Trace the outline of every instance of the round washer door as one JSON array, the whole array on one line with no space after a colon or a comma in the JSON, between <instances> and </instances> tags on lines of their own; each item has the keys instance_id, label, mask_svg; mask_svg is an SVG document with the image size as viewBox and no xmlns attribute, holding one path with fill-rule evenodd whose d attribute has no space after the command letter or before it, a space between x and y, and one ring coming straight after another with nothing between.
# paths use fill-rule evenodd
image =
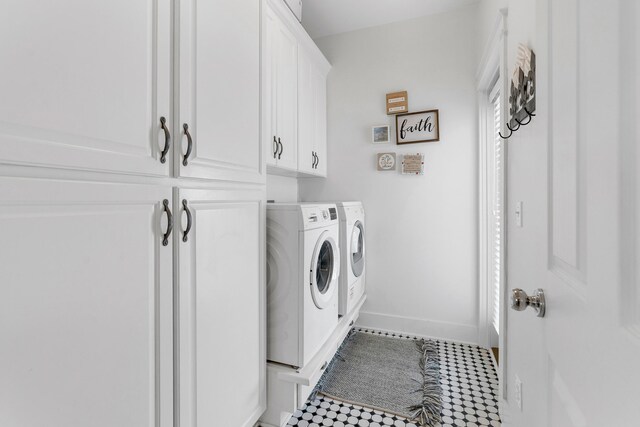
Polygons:
<instances>
[{"instance_id":1,"label":"round washer door","mask_svg":"<svg viewBox=\"0 0 640 427\"><path fill-rule=\"evenodd\" d=\"M335 291L336 281L339 269L339 250L337 244L328 231L324 231L321 235L315 247L311 264L310 280L312 297L315 304L319 309L325 308L331 300Z\"/></svg>"},{"instance_id":2,"label":"round washer door","mask_svg":"<svg viewBox=\"0 0 640 427\"><path fill-rule=\"evenodd\" d=\"M355 277L360 277L364 270L364 253L365 249L364 244L364 226L361 221L357 220L353 227L351 236L350 253L349 255L352 272Z\"/></svg>"}]
</instances>

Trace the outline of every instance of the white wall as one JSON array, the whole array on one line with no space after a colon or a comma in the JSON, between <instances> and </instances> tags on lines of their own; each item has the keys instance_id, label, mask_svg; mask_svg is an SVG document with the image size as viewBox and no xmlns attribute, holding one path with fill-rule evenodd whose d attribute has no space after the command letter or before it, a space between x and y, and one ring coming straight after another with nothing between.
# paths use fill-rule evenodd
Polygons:
<instances>
[{"instance_id":1,"label":"white wall","mask_svg":"<svg viewBox=\"0 0 640 427\"><path fill-rule=\"evenodd\" d=\"M298 182L296 178L267 174L267 200L272 200L279 203L286 202L294 202L298 201Z\"/></svg>"},{"instance_id":2,"label":"white wall","mask_svg":"<svg viewBox=\"0 0 640 427\"><path fill-rule=\"evenodd\" d=\"M477 342L477 108L475 82L477 63L477 6L469 6L455 11L318 39L317 43L333 66L328 79L328 179L299 179L301 201L346 200L362 200L366 209L368 256L367 273L368 299L360 323L368 326L473 342ZM385 112L385 93L407 89L410 110L440 109L441 142L396 146L394 136L392 144L374 145L370 143L371 125L395 123ZM424 176L404 176L397 172L376 172L376 153L388 151L399 154L420 152L426 155Z\"/></svg>"}]
</instances>

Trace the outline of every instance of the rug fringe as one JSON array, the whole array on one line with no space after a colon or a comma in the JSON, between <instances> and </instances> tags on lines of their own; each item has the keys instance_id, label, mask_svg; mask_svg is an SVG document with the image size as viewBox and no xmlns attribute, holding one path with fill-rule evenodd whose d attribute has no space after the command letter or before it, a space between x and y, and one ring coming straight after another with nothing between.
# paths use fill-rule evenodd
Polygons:
<instances>
[{"instance_id":1,"label":"rug fringe","mask_svg":"<svg viewBox=\"0 0 640 427\"><path fill-rule=\"evenodd\" d=\"M419 340L415 342L422 355L419 364L421 373L423 378L421 390L422 392L422 403L408 408L413 414L414 420L422 426L431 426L439 424L441 421L442 399L441 401L442 389L440 383L440 379L439 360L437 346L435 342L427 340Z\"/></svg>"}]
</instances>

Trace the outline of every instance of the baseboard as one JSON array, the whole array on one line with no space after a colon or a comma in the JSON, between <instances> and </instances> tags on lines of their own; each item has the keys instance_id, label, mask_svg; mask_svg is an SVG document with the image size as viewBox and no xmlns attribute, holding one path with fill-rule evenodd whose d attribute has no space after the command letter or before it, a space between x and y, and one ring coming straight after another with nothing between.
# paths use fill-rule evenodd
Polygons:
<instances>
[{"instance_id":1,"label":"baseboard","mask_svg":"<svg viewBox=\"0 0 640 427\"><path fill-rule=\"evenodd\" d=\"M468 325L420 319L376 313L362 311L359 318L356 323L356 326L384 331L397 332L423 337L440 339L468 344L478 345L478 328L474 325Z\"/></svg>"}]
</instances>

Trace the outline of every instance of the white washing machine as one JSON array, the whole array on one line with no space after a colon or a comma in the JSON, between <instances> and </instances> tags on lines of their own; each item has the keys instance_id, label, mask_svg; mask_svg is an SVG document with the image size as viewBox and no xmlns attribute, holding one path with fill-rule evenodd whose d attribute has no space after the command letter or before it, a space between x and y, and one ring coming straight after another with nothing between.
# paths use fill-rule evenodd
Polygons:
<instances>
[{"instance_id":1,"label":"white washing machine","mask_svg":"<svg viewBox=\"0 0 640 427\"><path fill-rule=\"evenodd\" d=\"M312 359L335 330L338 324L338 280L340 268L339 224L336 204L267 204L267 291L268 335L267 360L301 368Z\"/></svg>"},{"instance_id":2,"label":"white washing machine","mask_svg":"<svg viewBox=\"0 0 640 427\"><path fill-rule=\"evenodd\" d=\"M339 314L343 316L349 314L365 295L366 291L365 276L365 216L362 202L356 201L352 202L337 202L340 221L340 247L342 255L341 261L343 268L340 277Z\"/></svg>"}]
</instances>

